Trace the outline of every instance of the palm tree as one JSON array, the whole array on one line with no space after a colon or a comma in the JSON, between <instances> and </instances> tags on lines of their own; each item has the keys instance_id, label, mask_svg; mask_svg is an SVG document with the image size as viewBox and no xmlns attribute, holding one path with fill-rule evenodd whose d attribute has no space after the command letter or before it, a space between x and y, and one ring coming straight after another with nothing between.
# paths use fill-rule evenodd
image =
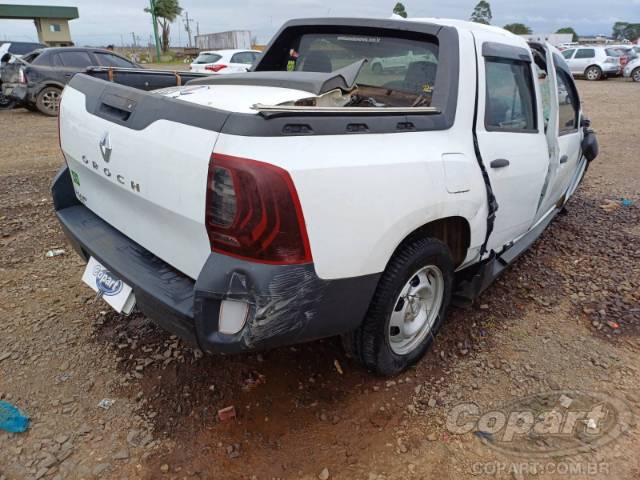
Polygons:
<instances>
[{"instance_id":1,"label":"palm tree","mask_svg":"<svg viewBox=\"0 0 640 480\"><path fill-rule=\"evenodd\" d=\"M161 29L161 47L163 52L168 52L170 40L170 25L181 13L182 9L179 5L178 0L152 0L153 13L150 7L145 8L145 12L154 14Z\"/></svg>"}]
</instances>

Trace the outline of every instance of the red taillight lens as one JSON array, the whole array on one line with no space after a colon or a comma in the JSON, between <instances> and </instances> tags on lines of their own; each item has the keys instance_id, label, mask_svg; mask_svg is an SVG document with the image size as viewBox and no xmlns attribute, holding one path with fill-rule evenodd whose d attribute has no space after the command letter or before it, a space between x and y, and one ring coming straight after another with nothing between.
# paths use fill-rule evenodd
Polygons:
<instances>
[{"instance_id":1,"label":"red taillight lens","mask_svg":"<svg viewBox=\"0 0 640 480\"><path fill-rule=\"evenodd\" d=\"M294 184L288 172L274 165L252 160L213 153L210 164L207 187L206 224L212 250L231 255L264 263L279 264L293 264L308 263L312 261L311 253L302 210Z\"/></svg>"},{"instance_id":2,"label":"red taillight lens","mask_svg":"<svg viewBox=\"0 0 640 480\"><path fill-rule=\"evenodd\" d=\"M218 72L223 69L228 67L226 66L228 65L220 64L217 64L213 65L209 65L205 66L205 70L211 71L214 72Z\"/></svg>"}]
</instances>

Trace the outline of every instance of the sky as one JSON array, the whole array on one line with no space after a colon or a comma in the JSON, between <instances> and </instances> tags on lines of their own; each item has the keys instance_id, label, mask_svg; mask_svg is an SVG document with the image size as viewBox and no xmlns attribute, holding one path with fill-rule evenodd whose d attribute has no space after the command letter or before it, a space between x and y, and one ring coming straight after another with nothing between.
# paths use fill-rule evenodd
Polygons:
<instances>
[{"instance_id":1,"label":"sky","mask_svg":"<svg viewBox=\"0 0 640 480\"><path fill-rule=\"evenodd\" d=\"M184 11L188 12L190 18L197 22L191 23L194 34L198 25L200 33L210 33L237 29L250 30L259 43L266 43L286 19L307 17L343 17L347 16L381 18L389 18L396 0L179 0L183 10L183 17L173 25L171 37L173 47L187 45L187 35L184 27ZM493 13L493 25L503 26L508 23L520 22L530 26L535 33L549 33L566 26L572 26L581 35L610 34L615 21L640 22L640 0L490 0ZM29 0L12 0L12 4L77 6L81 17L70 22L72 38L77 45L103 46L109 44L130 45L135 34L138 44L147 44L152 32L150 16L143 11L149 0ZM453 0L437 2L432 0L404 0L409 17L434 17L468 19L478 0ZM37 41L35 28L32 21L0 20L0 40Z\"/></svg>"}]
</instances>

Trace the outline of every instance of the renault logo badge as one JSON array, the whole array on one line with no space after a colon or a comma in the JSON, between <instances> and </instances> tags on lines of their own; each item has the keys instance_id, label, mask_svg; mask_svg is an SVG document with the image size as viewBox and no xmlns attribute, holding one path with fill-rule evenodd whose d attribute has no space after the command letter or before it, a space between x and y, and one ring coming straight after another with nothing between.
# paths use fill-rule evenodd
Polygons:
<instances>
[{"instance_id":1,"label":"renault logo badge","mask_svg":"<svg viewBox=\"0 0 640 480\"><path fill-rule=\"evenodd\" d=\"M112 150L110 135L108 132L105 132L100 140L99 145L102 157L105 162L109 162Z\"/></svg>"}]
</instances>

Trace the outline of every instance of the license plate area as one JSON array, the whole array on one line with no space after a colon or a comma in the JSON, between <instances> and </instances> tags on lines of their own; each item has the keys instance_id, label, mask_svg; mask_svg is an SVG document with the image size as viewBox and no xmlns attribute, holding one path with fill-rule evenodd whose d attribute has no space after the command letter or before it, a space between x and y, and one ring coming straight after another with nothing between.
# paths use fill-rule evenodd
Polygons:
<instances>
[{"instance_id":1,"label":"license plate area","mask_svg":"<svg viewBox=\"0 0 640 480\"><path fill-rule=\"evenodd\" d=\"M95 258L91 257L85 269L82 280L100 296L115 310L119 313L129 315L135 306L135 297L132 288L105 267L98 262Z\"/></svg>"}]
</instances>

